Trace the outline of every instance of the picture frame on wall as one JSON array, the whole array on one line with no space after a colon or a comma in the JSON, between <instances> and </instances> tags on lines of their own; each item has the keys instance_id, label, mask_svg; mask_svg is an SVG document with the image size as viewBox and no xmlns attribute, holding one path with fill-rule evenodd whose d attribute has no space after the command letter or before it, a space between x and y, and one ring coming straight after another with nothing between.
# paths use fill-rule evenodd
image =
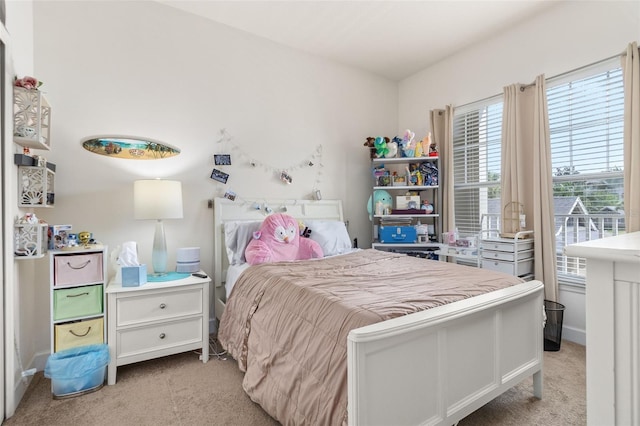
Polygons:
<instances>
[{"instance_id":1,"label":"picture frame on wall","mask_svg":"<svg viewBox=\"0 0 640 426\"><path fill-rule=\"evenodd\" d=\"M212 171L210 178L214 180L225 184L226 184L229 177L229 174L223 172L219 170L214 168Z\"/></svg>"},{"instance_id":2,"label":"picture frame on wall","mask_svg":"<svg viewBox=\"0 0 640 426\"><path fill-rule=\"evenodd\" d=\"M214 154L214 161L215 165L231 165L231 155L227 154Z\"/></svg>"}]
</instances>

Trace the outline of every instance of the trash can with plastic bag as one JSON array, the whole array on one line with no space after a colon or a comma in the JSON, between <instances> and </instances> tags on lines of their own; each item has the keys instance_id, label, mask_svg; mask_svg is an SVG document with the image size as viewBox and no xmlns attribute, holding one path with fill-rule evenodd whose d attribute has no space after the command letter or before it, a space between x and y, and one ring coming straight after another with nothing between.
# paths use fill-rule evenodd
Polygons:
<instances>
[{"instance_id":1,"label":"trash can with plastic bag","mask_svg":"<svg viewBox=\"0 0 640 426\"><path fill-rule=\"evenodd\" d=\"M58 398L75 396L97 390L102 387L106 376L107 367L110 361L109 349L107 344L96 344L76 347L60 351L50 355L45 366L44 376L51 379L53 397Z\"/></svg>"}]
</instances>

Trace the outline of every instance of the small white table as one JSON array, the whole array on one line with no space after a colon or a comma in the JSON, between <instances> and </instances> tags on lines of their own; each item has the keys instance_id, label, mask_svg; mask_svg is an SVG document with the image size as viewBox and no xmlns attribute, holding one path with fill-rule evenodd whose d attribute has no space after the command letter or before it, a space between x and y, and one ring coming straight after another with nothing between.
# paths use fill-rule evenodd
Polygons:
<instances>
[{"instance_id":1,"label":"small white table","mask_svg":"<svg viewBox=\"0 0 640 426\"><path fill-rule=\"evenodd\" d=\"M211 281L209 277L201 278L190 275L186 278L171 281L157 282L150 282L137 287L123 287L120 283L110 282L106 290L107 296L107 333L111 360L108 367L107 381L109 385L115 384L117 367L128 364L192 350L202 349L200 358L204 364L209 360L209 285Z\"/></svg>"}]
</instances>

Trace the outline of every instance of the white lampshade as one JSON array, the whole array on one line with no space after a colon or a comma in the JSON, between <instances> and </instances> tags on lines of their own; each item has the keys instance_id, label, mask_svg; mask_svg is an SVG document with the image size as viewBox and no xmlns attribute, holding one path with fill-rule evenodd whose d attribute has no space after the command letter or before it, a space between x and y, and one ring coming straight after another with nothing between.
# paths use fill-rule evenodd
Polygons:
<instances>
[{"instance_id":1,"label":"white lampshade","mask_svg":"<svg viewBox=\"0 0 640 426\"><path fill-rule=\"evenodd\" d=\"M183 217L182 191L181 181L154 179L156 180L139 180L134 182L134 213L135 219L179 219Z\"/></svg>"},{"instance_id":2,"label":"white lampshade","mask_svg":"<svg viewBox=\"0 0 640 426\"><path fill-rule=\"evenodd\" d=\"M164 275L167 271L167 252L165 236L162 219L179 219L183 217L182 193L181 182L177 181L165 180L155 179L157 180L140 180L134 182L134 218L144 220L156 220L156 226L154 235L152 255L152 264L155 275Z\"/></svg>"}]
</instances>

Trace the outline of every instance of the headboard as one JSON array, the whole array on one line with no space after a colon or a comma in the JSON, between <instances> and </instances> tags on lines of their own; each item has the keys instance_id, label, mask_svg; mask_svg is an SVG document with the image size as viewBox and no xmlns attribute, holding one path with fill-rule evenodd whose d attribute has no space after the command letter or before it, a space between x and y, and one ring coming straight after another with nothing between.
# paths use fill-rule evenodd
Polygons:
<instances>
[{"instance_id":1,"label":"headboard","mask_svg":"<svg viewBox=\"0 0 640 426\"><path fill-rule=\"evenodd\" d=\"M299 200L265 199L253 201L233 201L226 198L214 198L214 228L213 232L214 244L213 248L214 254L214 279L215 315L219 320L224 308L226 300L224 283L228 263L224 239L224 222L229 221L253 221L262 220L269 214L264 208L268 206L274 213L285 213L299 220L335 220L344 221L342 205L342 200Z\"/></svg>"}]
</instances>

